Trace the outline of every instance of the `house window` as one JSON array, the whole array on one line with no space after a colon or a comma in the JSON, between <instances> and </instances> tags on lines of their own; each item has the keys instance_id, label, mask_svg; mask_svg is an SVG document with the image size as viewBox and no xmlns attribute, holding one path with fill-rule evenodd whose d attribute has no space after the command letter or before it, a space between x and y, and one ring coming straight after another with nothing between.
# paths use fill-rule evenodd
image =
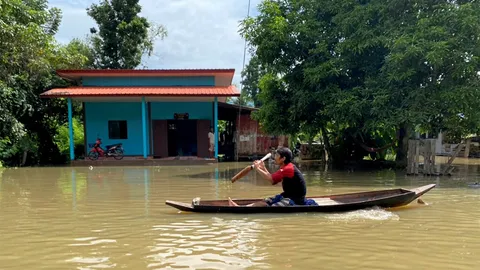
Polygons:
<instances>
[{"instance_id":1,"label":"house window","mask_svg":"<svg viewBox=\"0 0 480 270\"><path fill-rule=\"evenodd\" d=\"M127 121L125 120L116 120L112 121L108 121L109 139L126 139L128 138L127 133Z\"/></svg>"}]
</instances>

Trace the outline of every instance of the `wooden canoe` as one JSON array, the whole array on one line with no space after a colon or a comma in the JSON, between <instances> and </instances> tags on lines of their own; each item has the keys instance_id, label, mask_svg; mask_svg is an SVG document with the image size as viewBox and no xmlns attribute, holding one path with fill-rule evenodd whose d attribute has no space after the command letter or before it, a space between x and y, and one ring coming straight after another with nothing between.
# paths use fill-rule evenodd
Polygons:
<instances>
[{"instance_id":1,"label":"wooden canoe","mask_svg":"<svg viewBox=\"0 0 480 270\"><path fill-rule=\"evenodd\" d=\"M212 213L276 213L309 212L338 212L349 211L373 207L388 208L398 207L407 205L436 186L435 184L432 184L412 189L405 189L401 188L385 190L361 192L309 197L307 198L315 200L318 205L312 206L301 205L286 207L251 207L246 205L256 202L261 201L261 199L233 199L240 206L229 206L228 200L214 200L200 201L196 204L190 203L185 203L167 200L166 204L179 210L189 212Z\"/></svg>"}]
</instances>

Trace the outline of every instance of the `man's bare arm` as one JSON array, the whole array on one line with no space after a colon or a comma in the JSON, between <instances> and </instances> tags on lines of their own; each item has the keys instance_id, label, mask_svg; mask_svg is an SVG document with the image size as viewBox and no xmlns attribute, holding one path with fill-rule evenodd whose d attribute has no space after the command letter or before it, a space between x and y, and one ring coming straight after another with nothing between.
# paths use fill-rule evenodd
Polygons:
<instances>
[{"instance_id":1,"label":"man's bare arm","mask_svg":"<svg viewBox=\"0 0 480 270\"><path fill-rule=\"evenodd\" d=\"M264 179L269 181L272 185L273 184L273 180L271 175L265 167L262 161L258 161L260 162L255 162L255 169Z\"/></svg>"}]
</instances>

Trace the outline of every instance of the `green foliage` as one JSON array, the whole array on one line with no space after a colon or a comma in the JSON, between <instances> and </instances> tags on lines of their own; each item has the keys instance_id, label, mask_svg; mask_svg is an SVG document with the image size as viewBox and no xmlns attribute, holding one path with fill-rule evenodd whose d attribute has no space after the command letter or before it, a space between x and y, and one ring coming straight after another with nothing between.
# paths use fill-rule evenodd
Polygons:
<instances>
[{"instance_id":1,"label":"green foliage","mask_svg":"<svg viewBox=\"0 0 480 270\"><path fill-rule=\"evenodd\" d=\"M239 97L235 97L227 100L227 102L231 102L232 104L244 106L249 106L249 102L250 104L252 100L251 99L244 91L242 91Z\"/></svg>"},{"instance_id":2,"label":"green foliage","mask_svg":"<svg viewBox=\"0 0 480 270\"><path fill-rule=\"evenodd\" d=\"M69 134L69 127L68 122L59 126L57 130L57 134L55 135L54 140L59 149L62 154L67 155L69 154L70 145ZM76 118L72 118L74 142L75 147L79 146L84 145L84 127L80 120Z\"/></svg>"},{"instance_id":3,"label":"green foliage","mask_svg":"<svg viewBox=\"0 0 480 270\"><path fill-rule=\"evenodd\" d=\"M92 4L87 10L88 15L94 19L98 25L98 31L94 28L91 29L91 38L94 55L94 66L98 68L109 69L132 69L141 64L141 59L144 54L150 56L153 50L155 39L159 37L163 39L167 34L165 27L161 25L154 25L145 18L137 15L141 12L141 6L138 4L139 0L101 0L100 4Z\"/></svg>"},{"instance_id":4,"label":"green foliage","mask_svg":"<svg viewBox=\"0 0 480 270\"><path fill-rule=\"evenodd\" d=\"M83 55L70 44L66 46L59 45L54 38L61 20L61 11L55 8L49 9L47 0L11 0L9 1L0 1L0 159L5 166L13 166L26 164L51 163L63 162L65 158L60 154L52 139L58 124L66 121L66 102L61 100L40 99L39 95L46 90L55 87L60 87L69 85L54 74L56 69L73 68L82 68L88 60L88 55ZM78 112L78 103L74 109Z\"/></svg>"},{"instance_id":5,"label":"green foliage","mask_svg":"<svg viewBox=\"0 0 480 270\"><path fill-rule=\"evenodd\" d=\"M85 57L85 61L82 68L91 69L95 67L94 65L95 53L91 47L88 39L84 40L77 38L73 38L64 49L71 54L76 55L81 55Z\"/></svg>"},{"instance_id":6,"label":"green foliage","mask_svg":"<svg viewBox=\"0 0 480 270\"><path fill-rule=\"evenodd\" d=\"M272 134L293 134L298 131L298 127L289 123L294 116L291 112L290 106L292 103L292 95L287 94L288 91L285 87L284 81L271 74L265 74L260 81L259 85L262 90L259 95L259 99L264 102L260 110L252 113L252 117L257 120L260 120L263 130L265 130Z\"/></svg>"},{"instance_id":7,"label":"green foliage","mask_svg":"<svg viewBox=\"0 0 480 270\"><path fill-rule=\"evenodd\" d=\"M55 69L75 69L103 67L108 68L133 68L139 65L143 54L151 55L155 39L159 37L164 38L166 34L165 27L153 25L137 15L141 9L136 0L120 0L104 1L99 5L92 5L87 13L99 23L99 32L86 40L75 39L66 45L59 45L54 38L61 21L61 11L56 8L48 8L48 0L0 0L0 160L3 166L46 164L56 164L66 162L68 151L68 128L63 123L67 123L67 102L63 99L41 99L40 94L49 89L68 86L73 83L65 81L56 75ZM73 101L75 139L76 146L83 144L83 129L81 125L81 107L79 102Z\"/></svg>"},{"instance_id":8,"label":"green foliage","mask_svg":"<svg viewBox=\"0 0 480 270\"><path fill-rule=\"evenodd\" d=\"M226 101L227 103L231 103L237 105L246 106L250 106L250 102L251 104L253 101L252 99L246 91L242 90L239 97L227 97ZM233 84L234 86L238 88L239 87L235 84Z\"/></svg>"},{"instance_id":9,"label":"green foliage","mask_svg":"<svg viewBox=\"0 0 480 270\"><path fill-rule=\"evenodd\" d=\"M241 85L242 83L242 94L245 95L244 99L248 99L253 101L255 107L259 108L262 104L258 97L259 91L259 82L261 77L265 74L265 70L262 67L257 57L253 56L241 74L242 78Z\"/></svg>"},{"instance_id":10,"label":"green foliage","mask_svg":"<svg viewBox=\"0 0 480 270\"><path fill-rule=\"evenodd\" d=\"M218 132L220 133L225 131L226 129L226 127L227 121L223 120L218 120Z\"/></svg>"},{"instance_id":11,"label":"green foliage","mask_svg":"<svg viewBox=\"0 0 480 270\"><path fill-rule=\"evenodd\" d=\"M355 130L354 135L373 137L378 133L393 140L399 139L397 153L405 153L404 136L409 137L414 126L433 133L441 130L454 131L463 135L479 132L480 124L480 111L477 104L480 97L478 69L480 62L480 4L476 1L419 1L385 0L356 1L350 0L291 0L281 1L265 0L259 6L259 15L255 18L247 18L242 23L241 33L247 40L255 53L255 66L261 66L267 74L261 76L259 100L264 104L256 115L268 132L294 134L301 131L307 134L316 134L324 128L333 127L327 137L331 140L342 135L347 128Z\"/></svg>"},{"instance_id":12,"label":"green foliage","mask_svg":"<svg viewBox=\"0 0 480 270\"><path fill-rule=\"evenodd\" d=\"M38 149L38 145L36 141L38 138L34 135L27 134L23 134L20 138L11 139L7 137L0 140L0 160L4 160L11 162L11 159L17 159L16 162L21 163L21 155L19 155L25 151L35 154Z\"/></svg>"}]
</instances>

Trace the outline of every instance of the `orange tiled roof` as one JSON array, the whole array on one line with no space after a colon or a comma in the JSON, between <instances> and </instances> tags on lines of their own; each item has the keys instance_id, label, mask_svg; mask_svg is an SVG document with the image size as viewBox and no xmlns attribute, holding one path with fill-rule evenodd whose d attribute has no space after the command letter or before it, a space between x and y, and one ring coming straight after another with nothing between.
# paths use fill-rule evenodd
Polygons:
<instances>
[{"instance_id":1,"label":"orange tiled roof","mask_svg":"<svg viewBox=\"0 0 480 270\"><path fill-rule=\"evenodd\" d=\"M239 96L240 92L232 85L228 86L205 86L185 87L181 86L177 87L78 87L60 88L52 89L41 94L41 97L92 97L123 96L203 96Z\"/></svg>"}]
</instances>

